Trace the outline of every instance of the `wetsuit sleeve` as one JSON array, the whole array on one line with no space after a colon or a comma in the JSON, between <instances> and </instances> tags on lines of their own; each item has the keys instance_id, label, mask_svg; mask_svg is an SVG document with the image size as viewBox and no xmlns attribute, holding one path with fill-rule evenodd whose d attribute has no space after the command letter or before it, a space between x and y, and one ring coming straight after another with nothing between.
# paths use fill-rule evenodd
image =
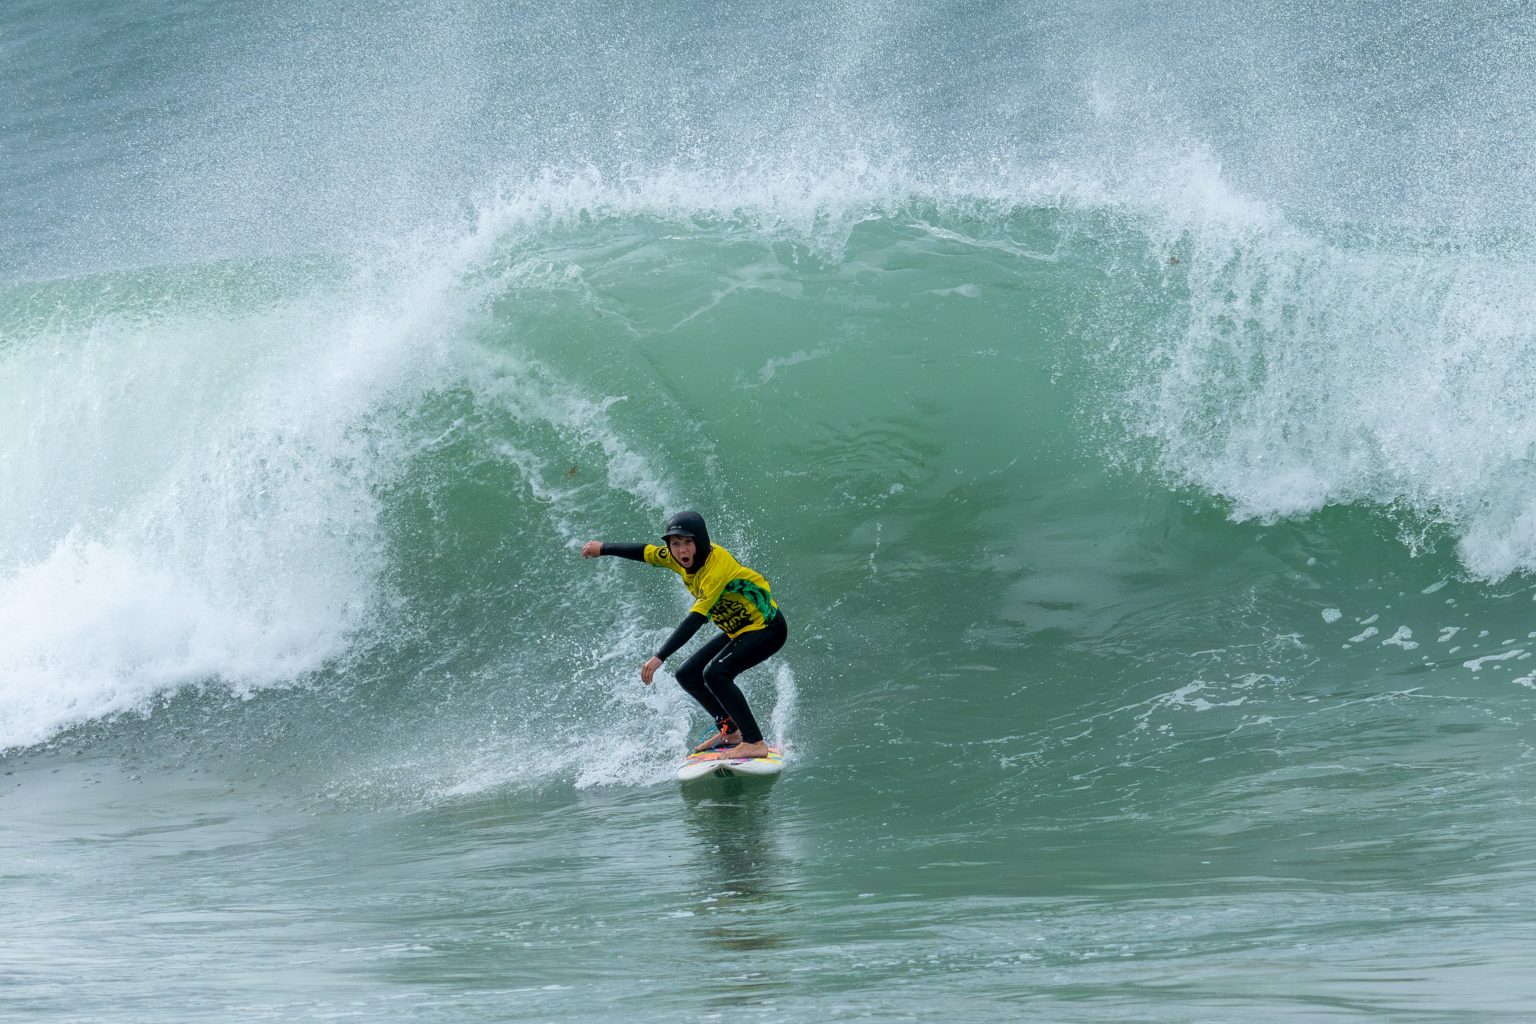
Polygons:
<instances>
[{"instance_id":1,"label":"wetsuit sleeve","mask_svg":"<svg viewBox=\"0 0 1536 1024\"><path fill-rule=\"evenodd\" d=\"M669 638L656 653L657 658L664 661L688 642L697 632L707 620L706 616L697 612L690 612Z\"/></svg>"},{"instance_id":2,"label":"wetsuit sleeve","mask_svg":"<svg viewBox=\"0 0 1536 1024\"><path fill-rule=\"evenodd\" d=\"M632 543L602 542L601 554L605 556L615 556L643 562L647 544Z\"/></svg>"}]
</instances>

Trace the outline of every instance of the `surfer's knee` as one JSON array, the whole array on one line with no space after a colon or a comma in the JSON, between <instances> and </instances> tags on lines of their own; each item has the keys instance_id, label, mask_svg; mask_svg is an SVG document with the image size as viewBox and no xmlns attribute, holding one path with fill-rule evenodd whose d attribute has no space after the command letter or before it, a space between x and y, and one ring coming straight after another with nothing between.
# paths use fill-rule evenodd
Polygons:
<instances>
[{"instance_id":1,"label":"surfer's knee","mask_svg":"<svg viewBox=\"0 0 1536 1024\"><path fill-rule=\"evenodd\" d=\"M685 664L674 673L675 678L680 686L689 693L701 692L706 689L706 682L704 670Z\"/></svg>"},{"instance_id":2,"label":"surfer's knee","mask_svg":"<svg viewBox=\"0 0 1536 1024\"><path fill-rule=\"evenodd\" d=\"M717 663L713 662L704 668L701 674L701 682L713 691L722 686L733 686L736 673Z\"/></svg>"}]
</instances>

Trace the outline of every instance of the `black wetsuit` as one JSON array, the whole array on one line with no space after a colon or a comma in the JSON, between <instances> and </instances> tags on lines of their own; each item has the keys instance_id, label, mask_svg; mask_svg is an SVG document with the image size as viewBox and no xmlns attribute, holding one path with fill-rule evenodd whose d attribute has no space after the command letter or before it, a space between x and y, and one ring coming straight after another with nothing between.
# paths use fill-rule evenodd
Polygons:
<instances>
[{"instance_id":1,"label":"black wetsuit","mask_svg":"<svg viewBox=\"0 0 1536 1024\"><path fill-rule=\"evenodd\" d=\"M741 566L727 550L709 544L706 532L696 549L701 552L696 571L686 571L674 561L665 546L603 542L601 553L668 568L682 575L685 584L699 601L655 655L663 661L683 646L711 618L723 631L690 656L674 673L680 685L712 716L723 731L740 730L744 743L763 742L763 735L735 679L740 673L765 661L783 646L788 636L784 616L771 596L768 582L751 570Z\"/></svg>"}]
</instances>

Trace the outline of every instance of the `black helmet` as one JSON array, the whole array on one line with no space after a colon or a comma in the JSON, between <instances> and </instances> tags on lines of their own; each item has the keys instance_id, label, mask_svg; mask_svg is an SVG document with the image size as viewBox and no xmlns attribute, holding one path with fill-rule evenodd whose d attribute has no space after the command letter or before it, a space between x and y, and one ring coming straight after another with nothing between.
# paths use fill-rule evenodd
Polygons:
<instances>
[{"instance_id":1,"label":"black helmet","mask_svg":"<svg viewBox=\"0 0 1536 1024\"><path fill-rule=\"evenodd\" d=\"M697 552L694 568L701 566L710 553L711 543L705 522L701 514L695 511L688 510L677 513L669 519L662 535L664 540L673 536L693 539L696 544Z\"/></svg>"}]
</instances>

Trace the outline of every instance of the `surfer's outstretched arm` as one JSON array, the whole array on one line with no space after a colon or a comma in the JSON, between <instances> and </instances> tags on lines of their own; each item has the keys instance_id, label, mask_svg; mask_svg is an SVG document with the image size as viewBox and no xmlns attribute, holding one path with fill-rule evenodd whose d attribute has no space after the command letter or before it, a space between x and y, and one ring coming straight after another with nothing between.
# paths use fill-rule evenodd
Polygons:
<instances>
[{"instance_id":1,"label":"surfer's outstretched arm","mask_svg":"<svg viewBox=\"0 0 1536 1024\"><path fill-rule=\"evenodd\" d=\"M583 543L581 551L582 558L594 558L605 555L621 557L632 560L644 562L645 544L605 542L594 540Z\"/></svg>"}]
</instances>

